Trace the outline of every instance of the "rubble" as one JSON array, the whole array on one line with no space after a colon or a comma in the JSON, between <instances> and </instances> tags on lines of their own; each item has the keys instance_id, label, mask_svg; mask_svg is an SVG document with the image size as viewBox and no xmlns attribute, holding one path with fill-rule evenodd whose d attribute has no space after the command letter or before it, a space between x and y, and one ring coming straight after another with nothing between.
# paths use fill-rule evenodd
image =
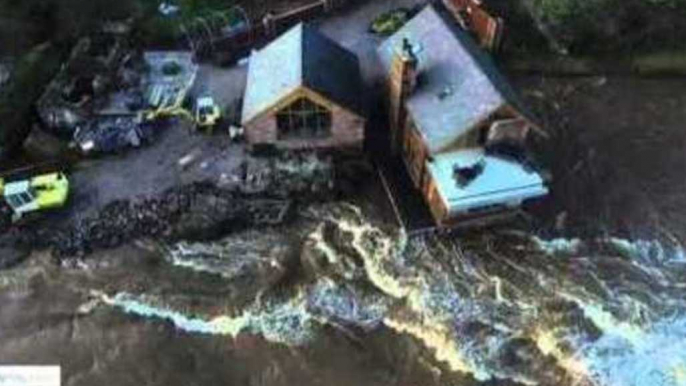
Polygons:
<instances>
[{"instance_id":1,"label":"rubble","mask_svg":"<svg viewBox=\"0 0 686 386\"><path fill-rule=\"evenodd\" d=\"M174 51L137 53L127 46L125 33L101 33L83 39L77 44L63 69L47 88L37 104L38 112L44 127L49 131L71 141L86 154L101 152L107 153L138 146L152 139L150 128L143 119L146 112L152 112L155 119L160 111L172 116L180 108L195 79L198 67L193 61L191 53Z\"/></svg>"},{"instance_id":2,"label":"rubble","mask_svg":"<svg viewBox=\"0 0 686 386\"><path fill-rule=\"evenodd\" d=\"M62 70L48 86L46 90L37 103L37 110L43 124L46 129L63 137L71 138L78 125L84 122L95 111L107 104L109 91L117 84L118 71L128 57L124 37L117 34L106 34L102 33L88 37L82 38L73 49L69 59Z\"/></svg>"},{"instance_id":3,"label":"rubble","mask_svg":"<svg viewBox=\"0 0 686 386\"><path fill-rule=\"evenodd\" d=\"M332 157L310 152L286 152L277 157L264 158L250 157L246 161L244 191L251 193L259 192L278 197L290 197L296 192L300 198L309 198L326 197L334 191L334 162Z\"/></svg>"},{"instance_id":4,"label":"rubble","mask_svg":"<svg viewBox=\"0 0 686 386\"><path fill-rule=\"evenodd\" d=\"M74 134L74 142L82 153L86 154L95 153L110 153L131 147L136 148L153 140L156 129L160 125L154 122L141 122L140 117L130 115L128 116L106 116L95 118L82 128L78 127Z\"/></svg>"},{"instance_id":5,"label":"rubble","mask_svg":"<svg viewBox=\"0 0 686 386\"><path fill-rule=\"evenodd\" d=\"M159 196L135 201L127 200L116 201L108 205L95 216L78 220L71 224L59 227L42 227L22 229L18 232L18 244L36 247L52 248L56 257L62 259L70 257L83 257L95 250L117 247L133 239L149 237L165 240L211 240L255 224L265 224L265 218L269 218L273 224L286 220L284 207L290 206L285 201L276 206L274 200L260 201L259 197L247 196L233 190L225 190L208 183L196 183L169 190Z\"/></svg>"}]
</instances>

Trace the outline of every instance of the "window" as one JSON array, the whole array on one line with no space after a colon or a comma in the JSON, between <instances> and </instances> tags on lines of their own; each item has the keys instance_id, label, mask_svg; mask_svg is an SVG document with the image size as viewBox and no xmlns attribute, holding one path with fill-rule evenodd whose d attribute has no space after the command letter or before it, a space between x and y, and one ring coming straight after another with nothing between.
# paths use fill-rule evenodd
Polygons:
<instances>
[{"instance_id":1,"label":"window","mask_svg":"<svg viewBox=\"0 0 686 386\"><path fill-rule=\"evenodd\" d=\"M331 113L326 108L315 103L305 98L301 98L277 113L277 120L278 136L280 140L311 138L325 138L330 136L332 123Z\"/></svg>"},{"instance_id":2,"label":"window","mask_svg":"<svg viewBox=\"0 0 686 386\"><path fill-rule=\"evenodd\" d=\"M32 202L33 201L33 197L27 192L23 192L25 193L21 193L20 196L24 202L24 204L28 204Z\"/></svg>"},{"instance_id":3,"label":"window","mask_svg":"<svg viewBox=\"0 0 686 386\"><path fill-rule=\"evenodd\" d=\"M19 196L8 196L7 195L6 200L10 206L11 207L14 209L20 208L23 204L22 201L17 197Z\"/></svg>"},{"instance_id":4,"label":"window","mask_svg":"<svg viewBox=\"0 0 686 386\"><path fill-rule=\"evenodd\" d=\"M13 195L6 196L6 200L11 207L15 209L19 208L31 203L34 199L30 192L21 192Z\"/></svg>"}]
</instances>

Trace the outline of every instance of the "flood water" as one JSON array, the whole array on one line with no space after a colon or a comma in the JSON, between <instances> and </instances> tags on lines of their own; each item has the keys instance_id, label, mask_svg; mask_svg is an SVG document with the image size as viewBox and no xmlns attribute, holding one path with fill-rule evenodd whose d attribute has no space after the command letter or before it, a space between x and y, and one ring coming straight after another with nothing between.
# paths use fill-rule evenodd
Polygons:
<instances>
[{"instance_id":1,"label":"flood water","mask_svg":"<svg viewBox=\"0 0 686 386\"><path fill-rule=\"evenodd\" d=\"M40 252L18 267L0 272L0 364L61 364L66 385L519 385L686 386L686 259L683 247L683 211L676 204L683 201L683 135L669 130L679 118L643 108L643 102L684 114L686 101L676 91L684 84L611 82L601 96L585 91L555 113L575 119L581 144L558 143L555 151L566 159L555 174L574 169L578 148L594 148L593 173L579 173L560 181L544 222L559 223L566 216L568 227L556 223L557 232L505 227L466 234L410 238L368 210L342 202L299 207L294 220L285 226L235 233L213 243L164 245L148 239L58 266L46 252ZM583 127L606 127L614 110L631 113L613 115L623 135L620 141ZM530 85L553 96L568 89L566 81L559 84ZM637 86L652 96L649 101L622 98ZM641 111L651 111L655 120L642 116L641 129L652 123L652 136L633 125ZM593 115L589 97L602 102L606 112ZM616 185L603 196L598 185ZM667 151L650 151L658 142ZM641 191L639 199L626 193Z\"/></svg>"},{"instance_id":2,"label":"flood water","mask_svg":"<svg viewBox=\"0 0 686 386\"><path fill-rule=\"evenodd\" d=\"M232 235L218 243L163 246L147 242L113 251L75 267L56 267L47 257L36 256L29 265L1 273L1 362L62 364L67 385L202 384L369 384L390 385L405 384L686 385L686 259L680 245L610 239L545 241L512 230L461 237L435 236L409 240L400 231L379 228L352 205L339 203L303 208L294 230L276 229Z\"/></svg>"}]
</instances>

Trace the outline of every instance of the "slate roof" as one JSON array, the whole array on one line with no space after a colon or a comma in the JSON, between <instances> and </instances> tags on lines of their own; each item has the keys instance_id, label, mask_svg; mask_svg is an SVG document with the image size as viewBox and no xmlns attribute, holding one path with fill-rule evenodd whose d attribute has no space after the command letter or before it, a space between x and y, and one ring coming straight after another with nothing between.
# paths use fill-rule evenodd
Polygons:
<instances>
[{"instance_id":1,"label":"slate roof","mask_svg":"<svg viewBox=\"0 0 686 386\"><path fill-rule=\"evenodd\" d=\"M407 101L407 109L423 135L430 152L435 153L442 151L460 136L468 131L502 106L510 104L524 114L526 112L511 86L498 70L489 55L481 49L469 34L460 28L441 4L430 4L396 33L384 42L377 51L386 73L390 72L394 55L401 46L404 38L408 38L413 45L419 62L419 75L417 87Z\"/></svg>"},{"instance_id":2,"label":"slate roof","mask_svg":"<svg viewBox=\"0 0 686 386\"><path fill-rule=\"evenodd\" d=\"M314 28L301 23L285 33L260 51L254 51L250 58L247 83L242 114L242 123L248 122L300 87L305 87L320 94L331 101L364 117L364 109L362 81L359 63L357 56L322 34Z\"/></svg>"}]
</instances>

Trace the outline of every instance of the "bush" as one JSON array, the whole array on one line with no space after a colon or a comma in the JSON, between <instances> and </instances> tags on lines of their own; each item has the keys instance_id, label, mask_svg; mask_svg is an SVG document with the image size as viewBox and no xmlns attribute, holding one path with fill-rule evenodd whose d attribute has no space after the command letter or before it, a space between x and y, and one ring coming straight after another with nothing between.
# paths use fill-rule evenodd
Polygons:
<instances>
[{"instance_id":1,"label":"bush","mask_svg":"<svg viewBox=\"0 0 686 386\"><path fill-rule=\"evenodd\" d=\"M178 39L180 35L177 19L173 18L168 18L152 15L152 16L141 19L137 24L133 34L137 43L143 47L148 47L169 46L174 44Z\"/></svg>"},{"instance_id":2,"label":"bush","mask_svg":"<svg viewBox=\"0 0 686 386\"><path fill-rule=\"evenodd\" d=\"M682 13L686 10L686 0L524 0L530 3L540 19L553 33L560 43L575 52L605 52L642 50L680 44L681 39L675 36L686 36L686 23Z\"/></svg>"},{"instance_id":3,"label":"bush","mask_svg":"<svg viewBox=\"0 0 686 386\"><path fill-rule=\"evenodd\" d=\"M49 41L54 42L61 42L72 41L87 33L95 30L102 26L103 21L129 18L135 11L139 0L24 0L20 1L10 0L0 0L0 54L15 54L25 52L34 46Z\"/></svg>"},{"instance_id":4,"label":"bush","mask_svg":"<svg viewBox=\"0 0 686 386\"><path fill-rule=\"evenodd\" d=\"M187 27L201 17L220 11L225 11L231 8L235 3L229 0L183 0L171 1L171 3L179 6L179 12L173 15L165 16L160 13L158 8L160 3L158 0L137 0L142 11L143 16L137 21L134 36L138 43L144 47L174 47L182 37L180 25L185 22ZM226 16L229 18L228 22L232 22L236 15L230 14Z\"/></svg>"}]
</instances>

